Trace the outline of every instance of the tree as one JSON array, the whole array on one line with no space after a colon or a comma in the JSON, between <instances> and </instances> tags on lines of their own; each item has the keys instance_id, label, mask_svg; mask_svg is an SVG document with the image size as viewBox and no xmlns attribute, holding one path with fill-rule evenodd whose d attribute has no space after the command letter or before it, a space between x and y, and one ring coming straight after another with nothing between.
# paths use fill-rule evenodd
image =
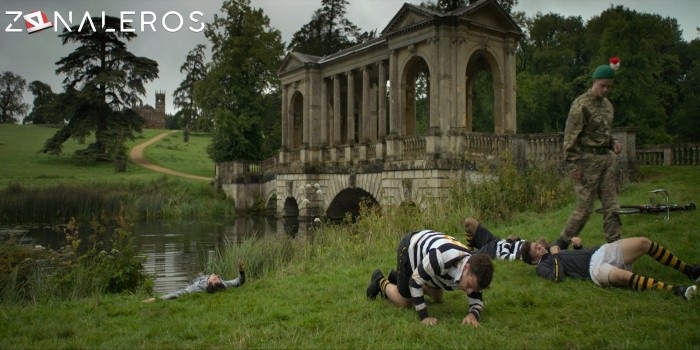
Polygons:
<instances>
[{"instance_id":1,"label":"tree","mask_svg":"<svg viewBox=\"0 0 700 350\"><path fill-rule=\"evenodd\" d=\"M215 15L213 22L208 24L205 30L205 35L212 44L212 61L209 65L206 77L194 86L194 101L201 109L202 119L213 120L214 130L212 142L208 148L209 155L216 163L234 160L261 160L268 156L265 152L267 143L272 137L266 134L263 117L266 113L267 95L275 93L279 85L276 72L280 65L284 47L279 31L270 27L269 19L262 10L251 8L249 0L226 0L220 9L224 16ZM281 122L278 113L275 123Z\"/></svg>"},{"instance_id":2,"label":"tree","mask_svg":"<svg viewBox=\"0 0 700 350\"><path fill-rule=\"evenodd\" d=\"M150 59L136 56L127 50L125 42L133 40L137 35L133 32L127 32L120 29L122 24L119 18L106 16L103 27L101 17L91 18L92 22L97 24L94 31L88 27L78 32L79 25L64 30L59 36L64 46L69 43L80 43L79 47L67 56L55 63L60 67L56 70L56 74L65 74L64 85L67 95L71 101L65 110L69 117L68 123L46 142L41 152L55 154L59 154L63 143L71 137L80 137L95 132L95 142L86 149L77 151L76 155L83 158L101 161L113 159L121 163L126 155L125 140L134 138L133 132L140 132L145 121L130 108L141 101L139 96L145 94L144 84L158 77L158 63ZM127 22L124 28L130 28ZM124 167L118 166L119 171Z\"/></svg>"},{"instance_id":3,"label":"tree","mask_svg":"<svg viewBox=\"0 0 700 350\"><path fill-rule=\"evenodd\" d=\"M26 87L26 80L20 76L8 71L4 71L0 77L0 123L15 123L19 120L17 118L27 112L29 105L23 102L23 93Z\"/></svg>"},{"instance_id":4,"label":"tree","mask_svg":"<svg viewBox=\"0 0 700 350\"><path fill-rule=\"evenodd\" d=\"M184 62L180 68L181 73L186 72L185 78L173 94L174 99L173 104L181 108L184 133L184 142L188 142L189 138L189 134L192 122L197 120L199 116L199 110L195 105L193 99L194 89L194 85L206 77L206 67L204 62L206 45L198 44L193 50L189 51Z\"/></svg>"},{"instance_id":5,"label":"tree","mask_svg":"<svg viewBox=\"0 0 700 350\"><path fill-rule=\"evenodd\" d=\"M681 42L681 33L676 20L671 18L663 18L657 14L640 13L619 6L611 7L589 21L586 26L585 43L586 55L590 58L585 75L589 78L592 71L600 64L607 64L610 57L617 56L621 58L621 66L616 75L615 84L609 97L615 106L615 126L631 126L640 128L636 139L642 144L672 142L672 137L668 132L670 117L675 111L678 105L678 82L681 75L679 56L679 49Z\"/></svg>"},{"instance_id":6,"label":"tree","mask_svg":"<svg viewBox=\"0 0 700 350\"><path fill-rule=\"evenodd\" d=\"M34 81L29 84L28 90L34 95L33 108L29 114L22 123L45 124L49 123L54 124L63 123L65 116L62 112L62 108L59 102L63 97L58 94L54 93L49 85L40 81Z\"/></svg>"},{"instance_id":7,"label":"tree","mask_svg":"<svg viewBox=\"0 0 700 350\"><path fill-rule=\"evenodd\" d=\"M345 7L349 4L349 0L322 0L322 7L315 11L310 22L306 24L298 31L294 35L287 47L288 51L295 51L311 55L322 56L328 55L361 43L376 37L376 30L367 32L363 32L354 24L344 17L347 12Z\"/></svg>"}]
</instances>

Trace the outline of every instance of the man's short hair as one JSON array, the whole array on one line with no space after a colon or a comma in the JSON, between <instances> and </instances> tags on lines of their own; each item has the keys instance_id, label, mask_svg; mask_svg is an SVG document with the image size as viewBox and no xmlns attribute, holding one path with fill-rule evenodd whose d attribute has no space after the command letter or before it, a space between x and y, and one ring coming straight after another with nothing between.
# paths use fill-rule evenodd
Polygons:
<instances>
[{"instance_id":1,"label":"man's short hair","mask_svg":"<svg viewBox=\"0 0 700 350\"><path fill-rule=\"evenodd\" d=\"M526 263L531 265L533 264L532 257L530 253L530 249L532 244L540 244L544 249L548 251L551 247L549 243L546 239L542 238L534 242L526 241L521 245L520 250L520 254L522 261Z\"/></svg>"},{"instance_id":2,"label":"man's short hair","mask_svg":"<svg viewBox=\"0 0 700 350\"><path fill-rule=\"evenodd\" d=\"M218 283L207 283L206 288L207 293L213 293L226 289L225 285L221 282L216 282Z\"/></svg>"},{"instance_id":3,"label":"man's short hair","mask_svg":"<svg viewBox=\"0 0 700 350\"><path fill-rule=\"evenodd\" d=\"M470 266L470 270L476 277L479 287L483 290L489 286L493 278L494 266L491 259L487 254L481 253L476 253L469 258L468 263Z\"/></svg>"},{"instance_id":4,"label":"man's short hair","mask_svg":"<svg viewBox=\"0 0 700 350\"><path fill-rule=\"evenodd\" d=\"M531 245L534 243L529 241L524 241L524 244L521 245L520 250L520 256L522 261L528 264L532 264L532 257L530 253Z\"/></svg>"}]
</instances>

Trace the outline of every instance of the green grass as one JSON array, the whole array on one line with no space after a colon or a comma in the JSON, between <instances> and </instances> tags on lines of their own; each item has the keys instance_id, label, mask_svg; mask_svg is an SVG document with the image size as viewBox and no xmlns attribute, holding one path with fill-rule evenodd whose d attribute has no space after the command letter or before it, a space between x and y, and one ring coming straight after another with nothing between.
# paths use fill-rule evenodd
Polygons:
<instances>
[{"instance_id":1,"label":"green grass","mask_svg":"<svg viewBox=\"0 0 700 350\"><path fill-rule=\"evenodd\" d=\"M126 173L115 173L113 163L87 164L78 164L72 156L76 150L85 148L93 139L88 138L85 145L78 144L77 140L71 139L65 142L62 154L57 156L39 153L45 141L53 135L58 129L34 125L18 125L0 124L0 163L2 167L0 174L0 189L5 188L11 183L16 183L25 186L53 186L61 184L122 183L130 181L143 182L157 180L162 174L144 168L128 162ZM150 129L144 129L142 133L138 135L136 140L126 144L130 148L168 130ZM190 157L196 165L190 166L179 160L182 172L189 168L198 169L206 167L198 164L204 162L211 162L205 152L195 156ZM198 147L202 148L206 147L206 137L196 136ZM150 148L159 145L157 143L146 149L147 155ZM198 181L183 179L191 182ZM195 157L200 159L195 162Z\"/></svg>"},{"instance_id":2,"label":"green grass","mask_svg":"<svg viewBox=\"0 0 700 350\"><path fill-rule=\"evenodd\" d=\"M167 136L156 143L146 148L144 152L144 158L154 164L170 169L185 173L202 176L214 177L215 173L215 164L207 154L206 149L212 140L210 134L196 133L191 133L189 142L184 143L181 131Z\"/></svg>"},{"instance_id":3,"label":"green grass","mask_svg":"<svg viewBox=\"0 0 700 350\"><path fill-rule=\"evenodd\" d=\"M473 211L467 206L443 206L439 203L420 213L411 208L387 209L383 214L368 213L354 225L326 227L292 240L284 237L268 236L234 245L210 266L227 277L235 277L235 260L244 258L248 266L248 280L243 287L212 295L198 294L171 301L141 304L146 295L108 295L70 302L47 301L29 305L3 305L0 309L0 348L378 348L382 349L453 348L600 348L699 349L700 300L686 302L668 293L597 287L590 281L567 280L558 284L536 277L533 267L517 262L497 262L493 283L485 293L486 307L480 329L473 329L460 324L468 309L463 292L448 292L442 304L429 303L429 312L440 320L436 327L421 326L414 310L394 307L385 300L366 300L365 291L372 270L379 267L386 272L396 264L395 245L407 229L430 228L446 231L461 239L460 222ZM687 263L699 263L698 212L676 212L668 222L655 215L623 216L623 236L647 236L663 244ZM620 196L620 203L648 202L646 191L660 187L667 188L673 202L700 201L700 170L696 167L644 168L645 181L625 186ZM562 208L541 212L521 212L506 220L479 219L501 237L514 232L527 240L543 237L554 240L573 207L572 202ZM635 265L635 271L672 284L689 284L688 278L643 256ZM604 242L600 215L595 213L581 235L585 245L594 246Z\"/></svg>"}]
</instances>

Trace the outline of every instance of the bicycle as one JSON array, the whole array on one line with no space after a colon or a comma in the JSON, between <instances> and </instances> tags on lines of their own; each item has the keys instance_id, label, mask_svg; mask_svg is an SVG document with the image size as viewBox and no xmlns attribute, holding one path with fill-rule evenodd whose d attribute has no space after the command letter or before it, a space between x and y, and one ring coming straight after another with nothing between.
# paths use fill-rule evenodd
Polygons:
<instances>
[{"instance_id":1,"label":"bicycle","mask_svg":"<svg viewBox=\"0 0 700 350\"><path fill-rule=\"evenodd\" d=\"M665 204L654 204L654 197L650 195L650 204L632 205L620 205L619 214L650 214L665 213L665 217L664 220L670 220L670 211L690 211L696 209L696 205L692 202L685 205L669 204L669 197L668 192L663 189L656 189L648 192L654 194L665 194ZM604 209L600 208L595 210L598 213L602 213Z\"/></svg>"}]
</instances>

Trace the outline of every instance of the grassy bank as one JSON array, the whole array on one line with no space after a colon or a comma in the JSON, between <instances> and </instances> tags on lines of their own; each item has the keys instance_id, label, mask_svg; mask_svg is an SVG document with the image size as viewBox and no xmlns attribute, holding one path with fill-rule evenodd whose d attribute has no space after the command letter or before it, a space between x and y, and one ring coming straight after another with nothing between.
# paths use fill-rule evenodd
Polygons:
<instances>
[{"instance_id":1,"label":"grassy bank","mask_svg":"<svg viewBox=\"0 0 700 350\"><path fill-rule=\"evenodd\" d=\"M461 239L461 220L477 210L465 201L436 205L421 213L411 208L389 209L382 214L368 213L353 225L322 227L313 234L294 239L284 236L270 236L232 246L225 255L211 262L211 269L231 278L235 277L235 261L242 257L248 265L248 280L243 287L212 295L196 294L172 301L141 304L146 294L106 295L72 302L45 302L28 306L4 305L0 310L0 348L416 348L699 348L700 300L686 302L668 293L597 287L591 282L570 280L557 284L537 278L532 267L518 262L495 262L496 270L493 283L485 293L486 308L481 328L475 329L459 325L467 310L463 293L449 292L441 304L428 303L430 311L440 322L436 327L426 327L420 324L414 310L393 307L385 300L366 300L365 291L372 269L381 268L386 272L395 265L395 247L402 234L408 229L431 228L446 231ZM647 236L663 244L688 263L700 263L697 222L699 212L671 213L671 221L663 221L661 216L641 215L623 217L623 236ZM645 181L625 186L620 196L620 203L648 203L647 191L660 187L669 190L672 202L700 201L700 170L691 167L643 168ZM545 238L554 239L572 209L571 203L560 208L538 212L526 210L498 220L489 216L477 218L502 237L514 233L525 239ZM689 284L688 279L676 271L662 266L643 256L635 265L635 271L674 284ZM601 215L594 215L582 233L584 244L591 246L603 244Z\"/></svg>"},{"instance_id":2,"label":"grassy bank","mask_svg":"<svg viewBox=\"0 0 700 350\"><path fill-rule=\"evenodd\" d=\"M62 155L56 156L39 153L43 143L58 129L32 125L5 125L0 125L0 164L4 164L0 176L0 224L36 222L45 223L64 223L73 216L84 221L104 211L113 216L122 212L132 218L148 218L231 215L234 211L231 203L210 183L159 174L129 162L126 172L116 173L111 163L89 164L80 164L72 157L75 150L86 147L72 139L65 142ZM146 158L164 167L196 175L214 176L213 162L205 155L209 136L198 134L193 135L189 144L183 143L181 133L176 133L145 149ZM166 131L145 128L136 140L128 143L130 148Z\"/></svg>"}]
</instances>

